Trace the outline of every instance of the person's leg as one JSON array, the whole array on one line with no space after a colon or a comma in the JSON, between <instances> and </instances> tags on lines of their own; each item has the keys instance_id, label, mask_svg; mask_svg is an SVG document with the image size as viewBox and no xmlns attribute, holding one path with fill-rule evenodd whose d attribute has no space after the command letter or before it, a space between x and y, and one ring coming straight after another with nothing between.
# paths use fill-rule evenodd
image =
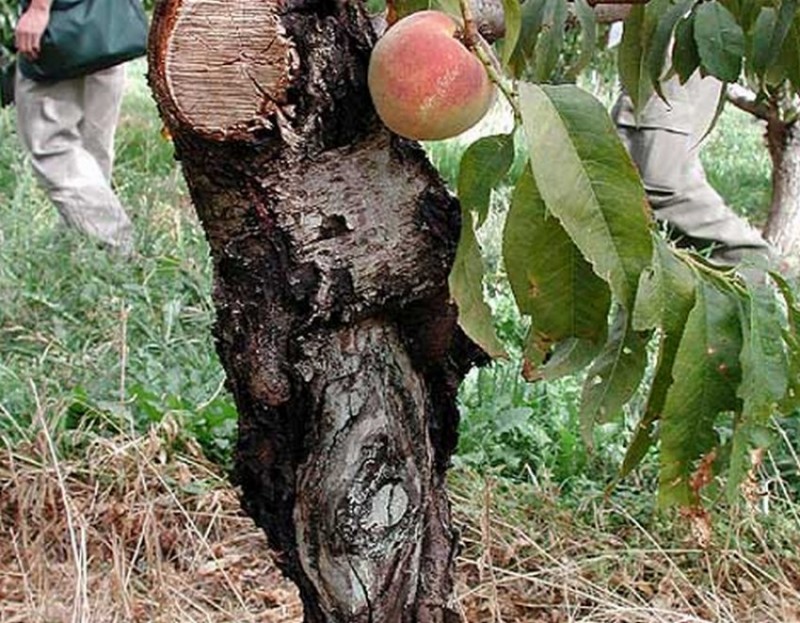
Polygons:
<instances>
[{"instance_id":1,"label":"person's leg","mask_svg":"<svg viewBox=\"0 0 800 623\"><path fill-rule=\"evenodd\" d=\"M84 146L96 159L106 179L110 181L114 157L114 138L119 119L124 91L125 77L125 68L123 64L91 74L84 79L83 107L84 115L79 127Z\"/></svg>"},{"instance_id":2,"label":"person's leg","mask_svg":"<svg viewBox=\"0 0 800 623\"><path fill-rule=\"evenodd\" d=\"M617 129L639 171L656 218L666 222L695 247L711 249L711 257L723 264L735 264L749 257L760 256L768 259L771 255L770 248L758 232L728 207L720 196L707 182L692 135L657 129L640 129L624 126Z\"/></svg>"},{"instance_id":3,"label":"person's leg","mask_svg":"<svg viewBox=\"0 0 800 623\"><path fill-rule=\"evenodd\" d=\"M79 128L84 117L83 104L84 78L53 83L39 83L26 78L18 72L16 85L18 134L23 145L30 155L34 172L62 217L68 225L96 238L106 245L123 254L129 253L132 246L132 225L106 178L102 167L91 153L84 147Z\"/></svg>"},{"instance_id":4,"label":"person's leg","mask_svg":"<svg viewBox=\"0 0 800 623\"><path fill-rule=\"evenodd\" d=\"M675 223L693 242L695 246L710 247L712 259L724 264L737 264L747 260L758 261L758 257L767 260L773 259L774 255L773 250L756 229L727 206L722 198L708 182L698 156L690 158L681 190L665 208L664 217Z\"/></svg>"}]
</instances>

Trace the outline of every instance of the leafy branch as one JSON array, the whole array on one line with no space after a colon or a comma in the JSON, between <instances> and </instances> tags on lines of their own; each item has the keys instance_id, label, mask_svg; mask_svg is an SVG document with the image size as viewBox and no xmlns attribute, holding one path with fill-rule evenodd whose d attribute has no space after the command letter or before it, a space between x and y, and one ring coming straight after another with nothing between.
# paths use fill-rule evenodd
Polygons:
<instances>
[{"instance_id":1,"label":"leafy branch","mask_svg":"<svg viewBox=\"0 0 800 623\"><path fill-rule=\"evenodd\" d=\"M779 290L745 280L736 271L712 265L695 253L674 248L655 235L643 186L604 107L586 92L573 85L547 86L545 74L556 70L553 50L564 42L552 32L563 22L565 0L530 0L523 6L514 50L504 48L505 72L517 77L507 93L525 137L528 165L516 183L504 230L503 261L520 312L530 322L525 369L530 379L587 370L580 408L584 436L590 444L594 426L620 416L634 395L644 389L648 398L620 474L628 474L657 442L660 446L661 467L659 495L663 504L700 505L696 470L710 470L709 456L719 457L712 465L719 470L728 456L729 494L734 497L746 472L747 447L763 443L762 430L777 407L797 409L797 399L786 380L799 356L797 342L777 301ZM740 31L725 6L712 2L654 0L633 8L626 22L626 41L619 56L627 89L637 93L640 107L659 86L671 56L672 70L683 80L699 70L730 80L743 69ZM477 225L484 221L490 191L502 182L506 167L477 146L466 151L461 165L468 171L492 169L495 175L478 179L484 199ZM489 312L460 320L470 336L494 336L484 348L498 350ZM657 342L654 374L647 387L641 388L651 342ZM498 85L505 83L495 64L482 59ZM726 442L717 433L721 420L734 430ZM459 196L464 200L477 192L459 180ZM686 46L686 32L704 38L697 46ZM483 296L479 280L470 291L473 300ZM712 24L721 25L722 33L709 32ZM463 265L456 265L452 278L457 280ZM609 310L618 309L609 325ZM501 143L504 137L481 139Z\"/></svg>"},{"instance_id":2,"label":"leafy branch","mask_svg":"<svg viewBox=\"0 0 800 623\"><path fill-rule=\"evenodd\" d=\"M787 284L775 275L773 285L746 279L736 271L711 264L698 254L673 247L656 232L643 184L603 104L572 83L594 54L599 43L596 15L586 0L503 0L506 37L491 49L479 37L468 0L458 0L466 41L514 110L514 132L480 138L463 154L457 189L462 205L462 238L449 281L463 330L491 355L505 357L507 352L497 335L483 291L484 262L475 232L489 216L492 192L504 184L514 185L503 232L503 265L519 311L529 324L523 367L527 380L546 379L579 372L585 373L580 409L582 433L590 445L596 426L632 412L632 397L645 394L646 400L620 472L622 478L657 444L660 449L659 499L665 504L700 506L701 485L726 468L731 498L748 472L749 448L765 444L764 429L777 409L788 414L800 408L800 344L796 298ZM617 61L622 83L639 110L654 93L664 97L660 82L670 76L684 83L698 71L729 83L740 79L754 87L753 107L780 90L796 93L800 87L800 0L782 0L768 6L712 0L649 0L628 9ZM522 137L524 163L521 175L512 180L514 137ZM580 28L580 37L565 37L565 30ZM567 45L579 45L578 54L565 54ZM732 430L729 438L720 437L720 427ZM654 373L644 374L650 358Z\"/></svg>"}]
</instances>

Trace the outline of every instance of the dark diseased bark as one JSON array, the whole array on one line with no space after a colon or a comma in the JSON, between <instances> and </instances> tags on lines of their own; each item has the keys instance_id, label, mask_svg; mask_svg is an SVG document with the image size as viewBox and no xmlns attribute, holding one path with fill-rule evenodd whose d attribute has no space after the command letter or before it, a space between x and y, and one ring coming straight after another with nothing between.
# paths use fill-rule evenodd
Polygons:
<instances>
[{"instance_id":1,"label":"dark diseased bark","mask_svg":"<svg viewBox=\"0 0 800 623\"><path fill-rule=\"evenodd\" d=\"M459 208L417 146L389 135L376 120L366 87L366 67L374 36L359 3L300 0L163 0L155 9L150 48L150 83L171 135L214 258L217 347L241 416L236 470L245 509L265 531L281 567L299 586L307 622L427 622L456 620L450 604L455 543L444 485L445 470L456 440L456 391L462 376L483 354L458 330L446 287L459 229Z\"/></svg>"}]
</instances>

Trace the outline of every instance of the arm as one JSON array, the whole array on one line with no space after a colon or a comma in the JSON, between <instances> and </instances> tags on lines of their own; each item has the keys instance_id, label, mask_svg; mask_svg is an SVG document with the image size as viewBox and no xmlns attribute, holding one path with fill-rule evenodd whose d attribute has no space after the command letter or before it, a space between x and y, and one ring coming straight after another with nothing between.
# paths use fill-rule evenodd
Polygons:
<instances>
[{"instance_id":1,"label":"arm","mask_svg":"<svg viewBox=\"0 0 800 623\"><path fill-rule=\"evenodd\" d=\"M31 58L36 58L40 50L40 41L49 21L51 0L32 0L29 6L21 16L17 24L15 32L15 41L18 52Z\"/></svg>"}]
</instances>

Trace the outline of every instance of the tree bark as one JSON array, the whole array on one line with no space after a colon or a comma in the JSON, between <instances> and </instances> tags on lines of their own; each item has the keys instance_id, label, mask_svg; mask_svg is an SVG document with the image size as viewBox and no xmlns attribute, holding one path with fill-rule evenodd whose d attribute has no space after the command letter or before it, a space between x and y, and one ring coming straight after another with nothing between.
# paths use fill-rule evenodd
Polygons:
<instances>
[{"instance_id":1,"label":"tree bark","mask_svg":"<svg viewBox=\"0 0 800 623\"><path fill-rule=\"evenodd\" d=\"M765 238L774 245L785 258L800 258L800 131L796 122L788 123L774 117L768 120L767 133L767 141L772 163L772 199L767 222L764 229Z\"/></svg>"},{"instance_id":2,"label":"tree bark","mask_svg":"<svg viewBox=\"0 0 800 623\"><path fill-rule=\"evenodd\" d=\"M451 605L453 563L456 545L445 488L445 473L457 436L456 389L467 370L485 356L458 330L446 287L460 226L459 208L417 145L390 135L376 119L366 86L366 70L374 35L360 4L343 0L163 0L154 11L149 58L149 81L171 136L214 259L215 340L240 416L235 476L242 489L243 507L266 533L280 567L299 587L307 622L441 622L458 620Z\"/></svg>"}]
</instances>

